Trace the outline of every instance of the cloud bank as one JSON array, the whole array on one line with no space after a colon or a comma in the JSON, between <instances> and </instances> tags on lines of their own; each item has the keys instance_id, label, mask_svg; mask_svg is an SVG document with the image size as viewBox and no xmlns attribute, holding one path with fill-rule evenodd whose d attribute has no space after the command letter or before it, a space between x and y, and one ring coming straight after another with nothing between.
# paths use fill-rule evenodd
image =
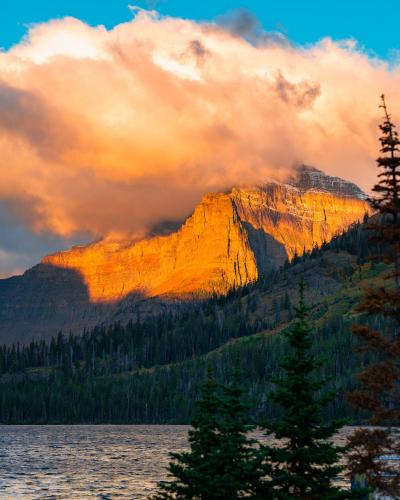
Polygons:
<instances>
[{"instance_id":1,"label":"cloud bank","mask_svg":"<svg viewBox=\"0 0 400 500\"><path fill-rule=\"evenodd\" d=\"M220 25L158 16L156 12L136 11L133 20L107 31L103 26L91 27L73 17L32 26L25 39L8 51L0 53L0 201L27 227L36 232L48 232L65 237L80 233L89 233L95 236L122 233L144 234L157 221L180 219L187 215L206 191L226 189L233 185L262 182L271 177L283 178L295 162L304 162L355 182L368 191L375 179L380 93L386 93L395 118L400 112L400 68L370 57L358 49L353 42L335 43L328 38L307 48L295 47L279 36L263 34L250 18Z\"/></svg>"}]
</instances>

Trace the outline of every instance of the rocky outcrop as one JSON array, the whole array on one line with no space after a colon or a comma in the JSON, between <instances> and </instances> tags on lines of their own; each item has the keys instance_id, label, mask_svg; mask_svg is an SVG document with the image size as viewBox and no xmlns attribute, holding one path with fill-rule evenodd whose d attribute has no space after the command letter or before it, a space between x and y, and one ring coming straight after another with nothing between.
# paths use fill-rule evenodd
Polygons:
<instances>
[{"instance_id":1,"label":"rocky outcrop","mask_svg":"<svg viewBox=\"0 0 400 500\"><path fill-rule=\"evenodd\" d=\"M314 167L300 166L297 170L295 175L292 180L292 183L302 191L311 191L311 190L331 193L336 195L340 194L341 197L350 197L365 200L366 196L358 186L350 182L337 177L327 175Z\"/></svg>"},{"instance_id":2,"label":"rocky outcrop","mask_svg":"<svg viewBox=\"0 0 400 500\"><path fill-rule=\"evenodd\" d=\"M213 292L221 293L233 286L241 286L257 278L258 272L256 260L249 244L248 234L239 216L232 198L224 194L210 194L205 196L192 215L177 232L164 236L160 236L131 243L101 241L97 243L48 256L43 259L44 264L59 268L76 270L82 277L92 302L116 302L134 291L148 297L163 295L181 296L193 293L199 294Z\"/></svg>"},{"instance_id":3,"label":"rocky outcrop","mask_svg":"<svg viewBox=\"0 0 400 500\"><path fill-rule=\"evenodd\" d=\"M343 231L352 223L362 219L368 208L364 195L356 186L343 180L327 176L315 169L302 168L289 184L270 182L258 187L235 189L231 192L206 195L193 213L177 231L161 236L150 237L139 241L101 241L44 257L41 264L26 272L23 276L0 281L0 336L19 334L28 330L37 335L50 330L52 334L59 328L75 330L116 319L126 320L139 310L160 310L168 302L203 296L214 292L220 293L256 280L261 273L282 264L286 259L331 239L334 235Z\"/></svg>"}]
</instances>

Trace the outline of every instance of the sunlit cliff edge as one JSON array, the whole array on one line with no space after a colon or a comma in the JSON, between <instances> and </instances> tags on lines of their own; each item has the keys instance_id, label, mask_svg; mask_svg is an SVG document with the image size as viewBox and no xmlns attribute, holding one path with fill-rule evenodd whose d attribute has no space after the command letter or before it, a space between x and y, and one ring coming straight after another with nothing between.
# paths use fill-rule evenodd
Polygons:
<instances>
[{"instance_id":1,"label":"sunlit cliff edge","mask_svg":"<svg viewBox=\"0 0 400 500\"><path fill-rule=\"evenodd\" d=\"M134 242L111 242L106 240L47 256L42 260L43 264L76 271L82 276L92 302L117 302L134 291L146 297L199 295L213 292L222 293L233 287L237 287L256 280L262 272L282 264L286 259L331 239L354 222L362 219L368 208L365 196L354 184L326 175L315 169L303 167L292 181L286 184L270 182L258 187L233 189L230 193L207 194L179 230L169 235L150 238Z\"/></svg>"},{"instance_id":2,"label":"sunlit cliff edge","mask_svg":"<svg viewBox=\"0 0 400 500\"><path fill-rule=\"evenodd\" d=\"M99 324L107 325L117 321L125 322L176 307L185 307L188 299L204 297L215 291L219 293L255 280L260 274L284 263L286 259L313 247L341 232L354 222L362 219L369 208L365 195L354 184L326 175L315 169L303 168L287 183L268 182L258 187L237 188L228 193L207 194L184 224L166 235L149 237L139 241L126 240L115 242L106 239L92 244L47 256L43 261L20 276L0 280L0 342L28 342L33 338L50 337L60 331L78 333Z\"/></svg>"}]
</instances>

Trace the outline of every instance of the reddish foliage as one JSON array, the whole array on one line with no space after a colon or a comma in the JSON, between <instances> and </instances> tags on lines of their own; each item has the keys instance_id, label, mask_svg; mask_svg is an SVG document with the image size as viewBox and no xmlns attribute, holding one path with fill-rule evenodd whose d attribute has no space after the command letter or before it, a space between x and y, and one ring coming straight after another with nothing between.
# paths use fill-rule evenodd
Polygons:
<instances>
[{"instance_id":1,"label":"reddish foliage","mask_svg":"<svg viewBox=\"0 0 400 500\"><path fill-rule=\"evenodd\" d=\"M373 239L381 244L382 254L373 258L393 265L393 271L389 277L394 281L393 285L366 289L363 301L356 310L371 317L378 316L386 318L389 327L380 331L364 325L355 325L352 330L363 342L362 351L372 351L377 361L367 365L359 375L360 388L350 393L347 398L353 406L370 414L369 423L383 425L398 424L400 420L400 141L387 109L383 95L381 104L385 114L384 122L380 127L383 135L380 139L382 156L377 159L378 167L382 169L378 184L372 189L378 196L370 201L372 205L379 213L374 224L370 224L368 229L373 231ZM364 429L356 430L349 438L349 444L351 451L348 456L348 466L351 474L365 474L371 485L382 491L398 497L400 492L400 477L393 474L391 467L384 462L377 460L378 456L384 453L400 453L400 441L389 429Z\"/></svg>"}]
</instances>

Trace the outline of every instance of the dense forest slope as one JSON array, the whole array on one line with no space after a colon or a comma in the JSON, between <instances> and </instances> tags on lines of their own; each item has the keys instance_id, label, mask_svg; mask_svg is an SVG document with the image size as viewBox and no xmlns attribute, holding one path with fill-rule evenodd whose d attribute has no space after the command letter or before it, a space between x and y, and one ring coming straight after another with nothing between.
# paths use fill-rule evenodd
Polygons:
<instances>
[{"instance_id":1,"label":"dense forest slope","mask_svg":"<svg viewBox=\"0 0 400 500\"><path fill-rule=\"evenodd\" d=\"M29 270L22 276L0 281L0 342L27 342L33 337L49 338L60 329L77 333L99 324L111 324L118 320L124 323L137 318L176 308L178 303L206 297L213 293L222 294L233 288L242 287L257 280L286 261L327 241L347 228L353 223L362 219L368 207L364 194L353 184L308 167L302 167L287 184L271 182L259 187L234 189L229 193L210 194L205 196L194 212L179 229L166 235L150 237L139 241L102 241L45 257L41 264Z\"/></svg>"},{"instance_id":2,"label":"dense forest slope","mask_svg":"<svg viewBox=\"0 0 400 500\"><path fill-rule=\"evenodd\" d=\"M125 326L118 322L108 327L97 327L78 336L60 334L50 342L38 341L24 347L17 345L0 349L0 393L0 421L10 423L110 422L159 423L171 422L184 423L189 421L208 363L212 364L221 380L228 379L236 357L240 357L253 415L261 419L277 411L267 398L271 379L277 372L278 361L287 348L283 332L291 323L297 296L296 284L303 275L307 286L306 300L311 304L315 335L314 351L325 360L321 370L339 390L340 396L326 411L330 416L349 415L360 421L363 415L354 416L345 402L345 390L354 384L354 377L360 365L360 356L353 353L356 341L350 330L352 322L364 320L354 314L354 307L360 299L364 285L379 284L387 270L383 264L375 265L366 260L369 254L379 252L379 248L373 248L362 226L356 225L342 235L283 266L259 278L256 283L233 290L225 297L217 296L201 303L194 303L184 311L171 311L143 319L138 318Z\"/></svg>"}]
</instances>

